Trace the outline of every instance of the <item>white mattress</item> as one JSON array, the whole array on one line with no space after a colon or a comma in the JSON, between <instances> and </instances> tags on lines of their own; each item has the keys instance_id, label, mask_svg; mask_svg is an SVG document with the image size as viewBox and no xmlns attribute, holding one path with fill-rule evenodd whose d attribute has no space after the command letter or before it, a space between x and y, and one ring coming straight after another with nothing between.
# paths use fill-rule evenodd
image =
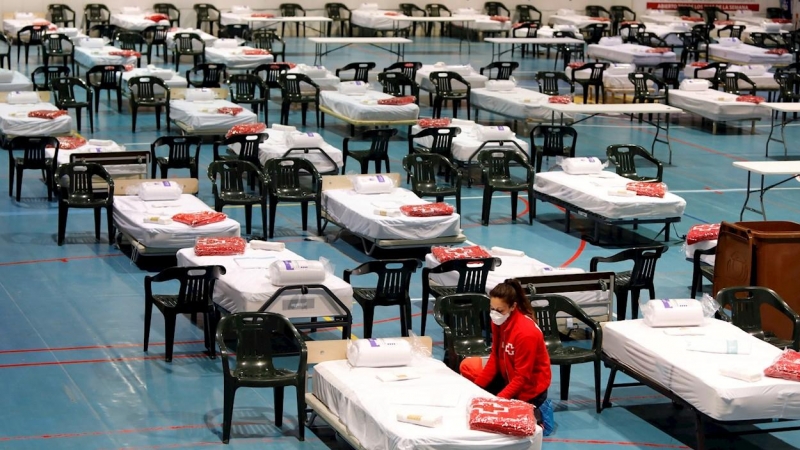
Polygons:
<instances>
[{"instance_id":1,"label":"white mattress","mask_svg":"<svg viewBox=\"0 0 800 450\"><path fill-rule=\"evenodd\" d=\"M115 143L107 146L92 146L88 144L72 150L59 149L57 160L57 165L69 164L72 154L89 153L94 153L125 152L126 148ZM115 164L113 165L105 165L104 167L110 175L127 175L136 174L147 177L149 167L148 164ZM52 159L55 155L55 149L49 147L45 149L45 156Z\"/></svg>"},{"instance_id":2,"label":"white mattress","mask_svg":"<svg viewBox=\"0 0 800 450\"><path fill-rule=\"evenodd\" d=\"M273 285L268 277L268 268L273 262L281 260L306 260L301 256L288 250L277 252L252 249L248 247L243 255L229 256L196 256L192 242L189 246L178 251L177 260L179 266L208 265L223 265L226 269L226 274L222 275L215 284L213 301L231 313L257 311L280 287ZM306 302L298 302L299 295L296 291L281 297L280 301L275 302L267 311L281 314L289 318L302 318L332 315L342 315L344 311L319 290L310 290L309 295L303 296ZM345 306L349 308L353 301L353 287L335 275L327 274L323 284L330 289Z\"/></svg>"},{"instance_id":3,"label":"white mattress","mask_svg":"<svg viewBox=\"0 0 800 450\"><path fill-rule=\"evenodd\" d=\"M547 275L546 273L542 273L542 269L554 267L527 256L495 256L502 260L502 264L493 271L488 272L486 287L487 294L497 285L510 278L529 277ZM601 318L603 321L608 320L608 306L597 306L598 303L608 303L609 292L597 291L591 291L558 293L569 298L578 304L589 316ZM455 286L458 281L458 272L453 271L429 275L432 281L442 286ZM430 253L425 256L426 267L430 268L437 267L441 263Z\"/></svg>"},{"instance_id":4,"label":"white mattress","mask_svg":"<svg viewBox=\"0 0 800 450\"><path fill-rule=\"evenodd\" d=\"M168 32L166 40L168 49L172 49L174 46L174 37L176 33L181 32L197 34L207 47L213 45L213 42L217 40L218 38L204 31L196 29L190 28L178 28L174 31ZM201 49L199 43L194 43L193 49L197 50Z\"/></svg>"},{"instance_id":5,"label":"white mattress","mask_svg":"<svg viewBox=\"0 0 800 450\"><path fill-rule=\"evenodd\" d=\"M329 70L327 70L324 77L311 77L312 81L313 81L319 86L320 90L337 90L340 83L340 78L335 75L334 73ZM296 67L295 68L289 69L286 73L304 73Z\"/></svg>"},{"instance_id":6,"label":"white mattress","mask_svg":"<svg viewBox=\"0 0 800 450\"><path fill-rule=\"evenodd\" d=\"M472 156L485 141L478 139L476 131L476 125L474 121L458 120L454 123L451 123L450 127L460 127L461 133L453 139L452 146L452 153L454 158L459 161L465 162L469 162ZM522 149L527 156L529 146L527 141L522 139L515 135L513 139ZM423 146L428 147L432 144L433 136L414 139L415 143ZM416 134L423 129L418 125L413 125L411 133ZM472 163L477 163L477 159L472 159ZM511 145L509 149L517 149Z\"/></svg>"},{"instance_id":7,"label":"white mattress","mask_svg":"<svg viewBox=\"0 0 800 450\"><path fill-rule=\"evenodd\" d=\"M789 53L782 55L767 54L767 49L761 48L746 44L741 44L734 47L726 47L719 44L709 44L709 57L715 59L738 63L751 64L756 64L787 65L793 62L793 55Z\"/></svg>"},{"instance_id":8,"label":"white mattress","mask_svg":"<svg viewBox=\"0 0 800 450\"><path fill-rule=\"evenodd\" d=\"M128 81L134 77L144 77L153 76L147 68L134 68L133 70L122 73L123 89L123 94L127 95L130 90L128 86ZM168 80L163 80L168 87L173 88L186 88L187 84L186 78L176 73ZM160 86L156 86L154 89L157 95L165 93L164 91ZM138 88L136 88L137 92Z\"/></svg>"},{"instance_id":9,"label":"white mattress","mask_svg":"<svg viewBox=\"0 0 800 450\"><path fill-rule=\"evenodd\" d=\"M465 66L447 65L443 67L437 67L433 65L426 64L419 69L416 74L415 80L419 85L422 90L435 92L435 87L430 79L430 74L435 71L446 71L450 70L454 67L461 69ZM470 74L463 76L466 81L470 83L471 89L482 88L485 86L488 77L472 69ZM466 86L456 80L452 84L453 89L458 90L465 90Z\"/></svg>"},{"instance_id":10,"label":"white mattress","mask_svg":"<svg viewBox=\"0 0 800 450\"><path fill-rule=\"evenodd\" d=\"M712 240L709 240L697 242L693 244L688 244L684 243L684 249L686 258L691 261L693 260L695 250L707 250L716 246L718 241L716 239ZM700 260L705 263L709 265L714 266L715 262L715 254L710 255L701 255Z\"/></svg>"},{"instance_id":11,"label":"white mattress","mask_svg":"<svg viewBox=\"0 0 800 450\"><path fill-rule=\"evenodd\" d=\"M571 175L561 171L536 173L534 191L549 195L571 204L609 219L658 219L682 216L687 202L677 195L667 192L664 198L649 197L645 196L621 197L608 195L609 189L623 189L631 180L620 176L613 172L605 171L600 175Z\"/></svg>"},{"instance_id":12,"label":"white mattress","mask_svg":"<svg viewBox=\"0 0 800 450\"><path fill-rule=\"evenodd\" d=\"M769 72L759 75L751 75L750 72L755 67L761 67L758 65L748 65L746 66L732 65L725 71L730 72L741 72L748 76L756 85L758 90L766 89L771 90L776 90L780 88L774 77L774 73ZM685 78L695 78L695 67L689 65L684 68L683 74ZM697 73L700 77L707 78L713 76L713 70L701 70ZM739 84L740 88L745 89L749 89L749 85L742 80ZM769 69L768 64L765 68Z\"/></svg>"},{"instance_id":13,"label":"white mattress","mask_svg":"<svg viewBox=\"0 0 800 450\"><path fill-rule=\"evenodd\" d=\"M252 23L250 19L252 19L252 15L255 11L248 13L244 13L222 12L220 15L220 24L224 26L230 24L248 24ZM264 22L262 18L259 18L259 21L254 23L253 28L277 28L279 24L275 22Z\"/></svg>"},{"instance_id":14,"label":"white mattress","mask_svg":"<svg viewBox=\"0 0 800 450\"><path fill-rule=\"evenodd\" d=\"M603 80L605 88L621 90L633 90L634 88L627 75L636 71L635 65L631 64L629 68L620 67L616 70L613 69L619 64L613 63L603 72ZM591 75L591 69L586 69L576 72L576 79L589 79ZM565 75L571 79L573 69L568 66L565 70Z\"/></svg>"},{"instance_id":15,"label":"white mattress","mask_svg":"<svg viewBox=\"0 0 800 450\"><path fill-rule=\"evenodd\" d=\"M334 165L318 151L309 153L295 152L290 153L287 157L302 158L312 162L319 172L328 172L340 169L343 162L343 151L325 142L319 146L335 163ZM268 160L276 158L282 158L290 148L286 141L285 132L269 128L265 131L269 134L269 138L259 146L259 161L263 166ZM238 154L239 150L238 145L235 148L231 145L231 150Z\"/></svg>"},{"instance_id":16,"label":"white mattress","mask_svg":"<svg viewBox=\"0 0 800 450\"><path fill-rule=\"evenodd\" d=\"M4 83L0 82L0 92L25 91L33 91L33 86L32 81L27 77L18 71L14 71L12 80L8 83Z\"/></svg>"},{"instance_id":17,"label":"white mattress","mask_svg":"<svg viewBox=\"0 0 800 450\"><path fill-rule=\"evenodd\" d=\"M352 189L340 189L326 190L322 192L323 208L333 220L355 234L373 239L394 239L421 240L460 235L460 216L456 212L449 216L423 217L409 217L402 214L396 217L379 216L374 213L375 209L388 205L414 205L430 203L404 188L395 188L392 193L367 195L357 193Z\"/></svg>"},{"instance_id":18,"label":"white mattress","mask_svg":"<svg viewBox=\"0 0 800 450\"><path fill-rule=\"evenodd\" d=\"M229 70L246 69L254 69L260 65L273 62L274 56L270 54L266 55L246 55L242 52L247 49L252 49L252 47L220 48L210 47L206 47L205 52L206 62L211 63L226 64Z\"/></svg>"},{"instance_id":19,"label":"white mattress","mask_svg":"<svg viewBox=\"0 0 800 450\"><path fill-rule=\"evenodd\" d=\"M87 68L91 68L95 66L114 65L136 65L137 61L136 57L111 56L107 53L114 51L118 51L121 49L111 46L105 46L102 48L89 48L76 46L74 50L75 61L80 65Z\"/></svg>"},{"instance_id":20,"label":"white mattress","mask_svg":"<svg viewBox=\"0 0 800 450\"><path fill-rule=\"evenodd\" d=\"M646 14L638 17L641 21L646 23L650 22L660 24L667 24L680 23L688 25L691 29L691 26L703 23L704 22L695 22L682 20L680 16L675 15L657 14Z\"/></svg>"},{"instance_id":21,"label":"white mattress","mask_svg":"<svg viewBox=\"0 0 800 450\"><path fill-rule=\"evenodd\" d=\"M145 19L145 17L155 13L141 14L130 14L112 13L110 17L110 24L115 25L128 30L141 31L150 26L157 25L163 25L170 26L169 20L164 20L157 22Z\"/></svg>"},{"instance_id":22,"label":"white mattress","mask_svg":"<svg viewBox=\"0 0 800 450\"><path fill-rule=\"evenodd\" d=\"M751 355L735 355L694 352L686 350L688 340L704 340L705 336L672 336L665 334L663 329L651 328L645 325L643 320L629 320L606 323L603 332L603 353L629 366L678 395L700 411L716 420L725 421L768 419L800 419L800 383L765 377L758 382L750 383L719 375L719 369L733 364L766 369L782 351L770 344L758 339L729 323L713 319L707 319L704 329L707 335L719 339L734 339L747 342L752 345Z\"/></svg>"},{"instance_id":23,"label":"white mattress","mask_svg":"<svg viewBox=\"0 0 800 450\"><path fill-rule=\"evenodd\" d=\"M646 27L645 31L650 32L665 40L668 45L673 46L682 46L683 43L676 33L691 31L691 25L687 22L680 21L670 24L648 23L643 23ZM624 30L623 35L627 35L627 30Z\"/></svg>"},{"instance_id":24,"label":"white mattress","mask_svg":"<svg viewBox=\"0 0 800 450\"><path fill-rule=\"evenodd\" d=\"M144 218L151 216L162 216L171 217L178 213L213 211L210 207L197 197L184 193L177 201L163 201L147 202L140 200L138 196L115 196L113 215L115 224L118 229L147 247L162 249L178 249L193 246L197 237L216 236L240 236L240 224L235 220L228 218L220 222L194 227L178 222L164 225L160 224L144 223Z\"/></svg>"},{"instance_id":25,"label":"white mattress","mask_svg":"<svg viewBox=\"0 0 800 450\"><path fill-rule=\"evenodd\" d=\"M233 125L252 123L257 123L257 117L252 111L247 108L235 116L226 114L222 114L215 112L222 107L238 107L240 106L225 100L220 100L193 102L182 100L170 100L170 116L172 120L181 122L197 131L210 130L229 130Z\"/></svg>"},{"instance_id":26,"label":"white mattress","mask_svg":"<svg viewBox=\"0 0 800 450\"><path fill-rule=\"evenodd\" d=\"M735 101L738 95L709 89L705 91L684 91L676 89L669 92L669 105L694 113L714 121L722 121L741 120L753 118L759 118L768 114L768 110L753 103Z\"/></svg>"},{"instance_id":27,"label":"white mattress","mask_svg":"<svg viewBox=\"0 0 800 450\"><path fill-rule=\"evenodd\" d=\"M454 12L453 17L456 18L462 18L473 19L469 22L453 22L453 26L462 27L466 24L471 30L495 32L500 31L506 31L510 30L512 25L511 21L502 22L491 20L491 16L483 14L458 14Z\"/></svg>"},{"instance_id":28,"label":"white mattress","mask_svg":"<svg viewBox=\"0 0 800 450\"><path fill-rule=\"evenodd\" d=\"M27 115L30 111L43 110L59 110L56 106L50 103L41 102L33 104L16 104L0 103L0 132L7 135L18 136L59 135L69 134L73 127L73 118L68 114L52 119L29 118Z\"/></svg>"},{"instance_id":29,"label":"white mattress","mask_svg":"<svg viewBox=\"0 0 800 450\"><path fill-rule=\"evenodd\" d=\"M759 26L748 24L737 19L735 22L736 25L743 25L747 27L742 31L740 39L744 42L749 42L750 34L755 32L756 33L769 33L763 26ZM722 27L718 27L711 31L711 37L715 38L719 38L719 33ZM726 31L723 36L727 37L730 31ZM781 30L780 33L787 33L787 30Z\"/></svg>"},{"instance_id":30,"label":"white mattress","mask_svg":"<svg viewBox=\"0 0 800 450\"><path fill-rule=\"evenodd\" d=\"M416 120L419 116L419 106L415 104L401 105L378 105L376 100L392 98L389 94L370 90L364 95L353 96L340 93L336 91L321 91L320 96L321 105L336 113L354 120L379 122L384 121L395 121Z\"/></svg>"},{"instance_id":31,"label":"white mattress","mask_svg":"<svg viewBox=\"0 0 800 450\"><path fill-rule=\"evenodd\" d=\"M363 447L372 450L415 450L419 449L464 450L508 450L541 449L542 431L537 426L537 433L531 437L514 437L491 433L468 430L468 406L472 397L492 396L439 361L428 358L418 358L408 368L421 377L388 385L377 378L379 373L397 373L398 368L352 368L346 360L327 361L315 365L312 392L347 428ZM430 428L398 422L396 418L397 412L431 412L443 415L443 426L435 428ZM432 403L433 398L437 400L442 407Z\"/></svg>"},{"instance_id":32,"label":"white mattress","mask_svg":"<svg viewBox=\"0 0 800 450\"><path fill-rule=\"evenodd\" d=\"M745 24L748 28L753 27L763 27L764 21L769 20L762 16L743 16L731 14L731 19L738 23ZM780 29L786 31L791 31L793 26L792 22L785 24L780 24Z\"/></svg>"},{"instance_id":33,"label":"white mattress","mask_svg":"<svg viewBox=\"0 0 800 450\"><path fill-rule=\"evenodd\" d=\"M350 18L352 25L370 29L381 30L390 30L406 28L410 26L411 22L397 22L393 19L403 15L401 14L394 16L386 16L387 10L369 10L353 9L350 14Z\"/></svg>"},{"instance_id":34,"label":"white mattress","mask_svg":"<svg viewBox=\"0 0 800 450\"><path fill-rule=\"evenodd\" d=\"M552 25L571 25L575 26L579 29L591 24L604 23L610 27L610 22L597 20L595 18L584 15L551 15L548 22Z\"/></svg>"},{"instance_id":35,"label":"white mattress","mask_svg":"<svg viewBox=\"0 0 800 450\"><path fill-rule=\"evenodd\" d=\"M549 96L533 90L517 87L511 91L490 91L485 88L471 89L471 102L473 107L492 112L508 117L521 120L526 120L530 119L539 120L550 120L552 116L551 112L540 107L548 102Z\"/></svg>"},{"instance_id":36,"label":"white mattress","mask_svg":"<svg viewBox=\"0 0 800 450\"><path fill-rule=\"evenodd\" d=\"M29 25L33 25L34 19L26 19L22 20L12 19L3 19L3 30L7 36L16 39L18 32L23 28Z\"/></svg>"},{"instance_id":37,"label":"white mattress","mask_svg":"<svg viewBox=\"0 0 800 450\"><path fill-rule=\"evenodd\" d=\"M669 52L661 54L645 52L651 47L635 44L624 44L612 46L605 46L597 44L590 44L587 49L587 57L614 62L634 64L638 66L651 66L656 65L662 62L677 62L677 55L673 52Z\"/></svg>"}]
</instances>

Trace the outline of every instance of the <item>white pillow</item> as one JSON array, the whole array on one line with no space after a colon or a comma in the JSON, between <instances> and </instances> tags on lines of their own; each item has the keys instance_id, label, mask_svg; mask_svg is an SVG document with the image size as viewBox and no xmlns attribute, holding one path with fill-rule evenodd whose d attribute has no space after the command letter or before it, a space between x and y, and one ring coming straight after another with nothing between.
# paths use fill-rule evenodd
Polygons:
<instances>
[{"instance_id":1,"label":"white pillow","mask_svg":"<svg viewBox=\"0 0 800 450\"><path fill-rule=\"evenodd\" d=\"M737 65L731 65L727 70L727 72L738 72L748 76L760 76L766 74L771 67L770 65L745 65L741 66Z\"/></svg>"},{"instance_id":2,"label":"white pillow","mask_svg":"<svg viewBox=\"0 0 800 450\"><path fill-rule=\"evenodd\" d=\"M446 66L446 71L455 72L462 76L466 76L471 75L474 71L473 67L469 64L464 65L450 65Z\"/></svg>"},{"instance_id":3,"label":"white pillow","mask_svg":"<svg viewBox=\"0 0 800 450\"><path fill-rule=\"evenodd\" d=\"M394 189L394 182L390 177L378 174L376 175L363 175L355 176L352 182L355 191L359 194L382 194L391 193Z\"/></svg>"},{"instance_id":4,"label":"white pillow","mask_svg":"<svg viewBox=\"0 0 800 450\"><path fill-rule=\"evenodd\" d=\"M185 90L185 95L184 99L191 102L198 101L211 101L215 99L215 95L214 91L208 88L191 88Z\"/></svg>"},{"instance_id":5,"label":"white pillow","mask_svg":"<svg viewBox=\"0 0 800 450\"><path fill-rule=\"evenodd\" d=\"M172 79L175 74L172 70L159 68L155 66L148 66L148 72L154 77L156 77L166 81Z\"/></svg>"},{"instance_id":6,"label":"white pillow","mask_svg":"<svg viewBox=\"0 0 800 450\"><path fill-rule=\"evenodd\" d=\"M567 31L575 33L579 33L579 29L575 25L563 24L559 24L554 26L555 31Z\"/></svg>"},{"instance_id":7,"label":"white pillow","mask_svg":"<svg viewBox=\"0 0 800 450\"><path fill-rule=\"evenodd\" d=\"M30 12L16 12L13 17L17 20L27 20L34 19L36 18L34 13Z\"/></svg>"},{"instance_id":8,"label":"white pillow","mask_svg":"<svg viewBox=\"0 0 800 450\"><path fill-rule=\"evenodd\" d=\"M699 79L684 79L680 85L680 90L685 91L704 91L709 89L710 85L709 80Z\"/></svg>"},{"instance_id":9,"label":"white pillow","mask_svg":"<svg viewBox=\"0 0 800 450\"><path fill-rule=\"evenodd\" d=\"M9 83L13 81L14 75L14 71L7 69L0 68L0 83Z\"/></svg>"},{"instance_id":10,"label":"white pillow","mask_svg":"<svg viewBox=\"0 0 800 450\"><path fill-rule=\"evenodd\" d=\"M361 339L349 341L347 351L347 358L349 363L354 367L385 367L406 366L411 362L412 354L411 346L408 341L401 339L393 339L381 338L379 339Z\"/></svg>"},{"instance_id":11,"label":"white pillow","mask_svg":"<svg viewBox=\"0 0 800 450\"><path fill-rule=\"evenodd\" d=\"M369 84L362 81L346 81L348 82L343 82L338 85L338 91L343 94L348 95L365 95L369 88Z\"/></svg>"},{"instance_id":12,"label":"white pillow","mask_svg":"<svg viewBox=\"0 0 800 450\"><path fill-rule=\"evenodd\" d=\"M239 41L235 39L217 39L213 44L214 49L215 48L235 48L239 46Z\"/></svg>"},{"instance_id":13,"label":"white pillow","mask_svg":"<svg viewBox=\"0 0 800 450\"><path fill-rule=\"evenodd\" d=\"M477 137L479 141L500 140L509 140L515 137L512 128L505 126L486 126L478 125L476 128Z\"/></svg>"},{"instance_id":14,"label":"white pillow","mask_svg":"<svg viewBox=\"0 0 800 450\"><path fill-rule=\"evenodd\" d=\"M322 78L327 76L327 69L323 66L307 66L309 65L297 65L298 70L311 78Z\"/></svg>"},{"instance_id":15,"label":"white pillow","mask_svg":"<svg viewBox=\"0 0 800 450\"><path fill-rule=\"evenodd\" d=\"M122 13L128 15L134 15L141 14L142 12L141 8L136 6L131 7L129 6L125 6L127 7L122 7Z\"/></svg>"},{"instance_id":16,"label":"white pillow","mask_svg":"<svg viewBox=\"0 0 800 450\"><path fill-rule=\"evenodd\" d=\"M762 26L766 32L771 33L776 33L780 32L781 28L781 24L770 22L772 21L766 21L762 23Z\"/></svg>"},{"instance_id":17,"label":"white pillow","mask_svg":"<svg viewBox=\"0 0 800 450\"><path fill-rule=\"evenodd\" d=\"M472 8L457 8L455 12L455 14L462 15L472 15L479 14L477 13L479 12Z\"/></svg>"},{"instance_id":18,"label":"white pillow","mask_svg":"<svg viewBox=\"0 0 800 450\"><path fill-rule=\"evenodd\" d=\"M288 133L286 139L287 144L291 148L297 148L318 147L324 144L324 140L319 133L311 132L305 133Z\"/></svg>"},{"instance_id":19,"label":"white pillow","mask_svg":"<svg viewBox=\"0 0 800 450\"><path fill-rule=\"evenodd\" d=\"M240 14L249 13L253 10L248 6L242 5L233 5L231 8L231 12L235 14Z\"/></svg>"},{"instance_id":20,"label":"white pillow","mask_svg":"<svg viewBox=\"0 0 800 450\"><path fill-rule=\"evenodd\" d=\"M74 28L71 27L67 28L58 28L56 32L64 34L67 36L73 38L78 36L79 30L78 28Z\"/></svg>"},{"instance_id":21,"label":"white pillow","mask_svg":"<svg viewBox=\"0 0 800 450\"><path fill-rule=\"evenodd\" d=\"M623 43L622 38L619 36L615 36L613 37L604 37L600 39L599 44L599 45L604 46L615 46L622 45Z\"/></svg>"},{"instance_id":22,"label":"white pillow","mask_svg":"<svg viewBox=\"0 0 800 450\"><path fill-rule=\"evenodd\" d=\"M733 37L720 37L722 38L718 38L718 43L723 47L737 47L741 45L742 43L740 39Z\"/></svg>"},{"instance_id":23,"label":"white pillow","mask_svg":"<svg viewBox=\"0 0 800 450\"><path fill-rule=\"evenodd\" d=\"M105 46L105 42L103 38L94 38L86 37L79 40L79 46L86 48L102 48Z\"/></svg>"},{"instance_id":24,"label":"white pillow","mask_svg":"<svg viewBox=\"0 0 800 450\"><path fill-rule=\"evenodd\" d=\"M165 180L161 181L143 182L139 187L138 197L143 201L169 201L178 200L182 194L182 189L180 185L173 181Z\"/></svg>"},{"instance_id":25,"label":"white pillow","mask_svg":"<svg viewBox=\"0 0 800 450\"><path fill-rule=\"evenodd\" d=\"M621 64L613 64L608 67L604 72L605 74L612 75L626 75L632 73L636 71L636 66L632 64L625 64L619 63Z\"/></svg>"},{"instance_id":26,"label":"white pillow","mask_svg":"<svg viewBox=\"0 0 800 450\"><path fill-rule=\"evenodd\" d=\"M575 11L572 9L563 8L557 10L556 15L561 16L570 16L575 15Z\"/></svg>"},{"instance_id":27,"label":"white pillow","mask_svg":"<svg viewBox=\"0 0 800 450\"><path fill-rule=\"evenodd\" d=\"M29 91L15 91L13 92L9 92L7 96L7 103L12 104L33 104L41 102L37 92Z\"/></svg>"},{"instance_id":28,"label":"white pillow","mask_svg":"<svg viewBox=\"0 0 800 450\"><path fill-rule=\"evenodd\" d=\"M488 80L486 83L486 89L489 91L513 91L516 87L515 81L511 80Z\"/></svg>"},{"instance_id":29,"label":"white pillow","mask_svg":"<svg viewBox=\"0 0 800 450\"><path fill-rule=\"evenodd\" d=\"M574 157L572 158L563 158L561 165L564 172L574 175L593 174L602 172L604 168L602 161L598 158L594 157Z\"/></svg>"},{"instance_id":30,"label":"white pillow","mask_svg":"<svg viewBox=\"0 0 800 450\"><path fill-rule=\"evenodd\" d=\"M366 11L377 11L379 8L377 3L362 3L360 7L357 9L360 9Z\"/></svg>"},{"instance_id":31,"label":"white pillow","mask_svg":"<svg viewBox=\"0 0 800 450\"><path fill-rule=\"evenodd\" d=\"M273 263L269 268L269 277L272 284L276 286L283 286L299 284L319 284L325 281L326 273L323 263L319 261L309 260L281 260Z\"/></svg>"}]
</instances>

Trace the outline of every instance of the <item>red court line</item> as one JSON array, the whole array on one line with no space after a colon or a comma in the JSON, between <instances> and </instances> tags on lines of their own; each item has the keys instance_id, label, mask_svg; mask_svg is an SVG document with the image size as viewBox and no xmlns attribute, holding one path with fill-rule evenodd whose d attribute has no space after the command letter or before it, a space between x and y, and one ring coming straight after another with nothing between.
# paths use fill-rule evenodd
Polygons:
<instances>
[{"instance_id":1,"label":"red court line","mask_svg":"<svg viewBox=\"0 0 800 450\"><path fill-rule=\"evenodd\" d=\"M219 440L214 441L184 442L179 443L154 445L132 447L130 446L120 448L117 450L147 450L168 449L194 447L223 446ZM247 439L246 443L274 443L279 442L278 438L265 437L256 439L248 438ZM319 439L306 436L306 442L311 441L321 442ZM289 439L295 439L291 436L285 436ZM235 439L234 435L231 439Z\"/></svg>"},{"instance_id":2,"label":"red court line","mask_svg":"<svg viewBox=\"0 0 800 450\"><path fill-rule=\"evenodd\" d=\"M25 367L54 366L84 364L117 362L136 361L142 361L158 359L163 359L165 355L150 355L134 357L121 357L113 358L91 359L56 361L35 362L25 363L20 363L0 364L0 369ZM181 359L207 357L204 353L175 355L174 354L173 359Z\"/></svg>"},{"instance_id":3,"label":"red court line","mask_svg":"<svg viewBox=\"0 0 800 450\"><path fill-rule=\"evenodd\" d=\"M62 347L42 348L22 349L0 350L0 354L32 353L41 352L71 351L82 350L105 349L121 348L142 347L143 343L121 343L119 344L97 345ZM174 342L174 345L186 345L191 344L204 343L204 340L192 340L188 341L178 341ZM150 342L149 346L162 346L166 344L165 342Z\"/></svg>"},{"instance_id":4,"label":"red court line","mask_svg":"<svg viewBox=\"0 0 800 450\"><path fill-rule=\"evenodd\" d=\"M567 267L580 257L586 246L586 241L584 240L580 240L580 243L574 254L566 261L562 264L561 265L560 267Z\"/></svg>"},{"instance_id":5,"label":"red court line","mask_svg":"<svg viewBox=\"0 0 800 450\"><path fill-rule=\"evenodd\" d=\"M686 449L691 449L691 447L677 444L665 444L642 442L611 441L605 440L572 439L547 438L543 438L543 442L558 443L579 444L602 445L624 446L628 446L652 448Z\"/></svg>"},{"instance_id":6,"label":"red court line","mask_svg":"<svg viewBox=\"0 0 800 450\"><path fill-rule=\"evenodd\" d=\"M83 260L90 259L114 257L121 256L126 256L122 253L117 253L113 254L109 254L93 255L58 258L31 260L4 262L0 263L0 266L7 266L20 265L44 263L55 262L60 262L67 263L74 260Z\"/></svg>"}]
</instances>

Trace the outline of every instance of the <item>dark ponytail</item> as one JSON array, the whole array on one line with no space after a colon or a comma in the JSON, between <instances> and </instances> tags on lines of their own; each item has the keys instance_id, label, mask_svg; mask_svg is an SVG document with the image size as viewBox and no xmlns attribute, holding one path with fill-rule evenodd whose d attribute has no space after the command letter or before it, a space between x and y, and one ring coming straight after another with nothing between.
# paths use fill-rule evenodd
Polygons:
<instances>
[{"instance_id":1,"label":"dark ponytail","mask_svg":"<svg viewBox=\"0 0 800 450\"><path fill-rule=\"evenodd\" d=\"M490 291L489 296L502 299L508 306L515 305L519 311L535 320L533 309L529 300L524 290L518 280L514 279L507 279L503 282L498 284Z\"/></svg>"}]
</instances>

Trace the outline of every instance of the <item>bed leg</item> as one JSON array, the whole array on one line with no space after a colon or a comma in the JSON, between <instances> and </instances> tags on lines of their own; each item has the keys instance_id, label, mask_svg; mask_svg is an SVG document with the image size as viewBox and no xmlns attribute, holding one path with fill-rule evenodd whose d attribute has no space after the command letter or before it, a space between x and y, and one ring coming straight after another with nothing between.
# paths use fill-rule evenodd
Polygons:
<instances>
[{"instance_id":1,"label":"bed leg","mask_svg":"<svg viewBox=\"0 0 800 450\"><path fill-rule=\"evenodd\" d=\"M611 394L612 390L614 386L615 377L617 372L617 368L611 368L609 376L605 393L603 399L601 411L606 408L610 408L613 404L610 402Z\"/></svg>"},{"instance_id":2,"label":"bed leg","mask_svg":"<svg viewBox=\"0 0 800 450\"><path fill-rule=\"evenodd\" d=\"M697 450L706 450L705 439L705 427L703 417L699 411L695 410L696 435L697 447L696 445Z\"/></svg>"}]
</instances>

